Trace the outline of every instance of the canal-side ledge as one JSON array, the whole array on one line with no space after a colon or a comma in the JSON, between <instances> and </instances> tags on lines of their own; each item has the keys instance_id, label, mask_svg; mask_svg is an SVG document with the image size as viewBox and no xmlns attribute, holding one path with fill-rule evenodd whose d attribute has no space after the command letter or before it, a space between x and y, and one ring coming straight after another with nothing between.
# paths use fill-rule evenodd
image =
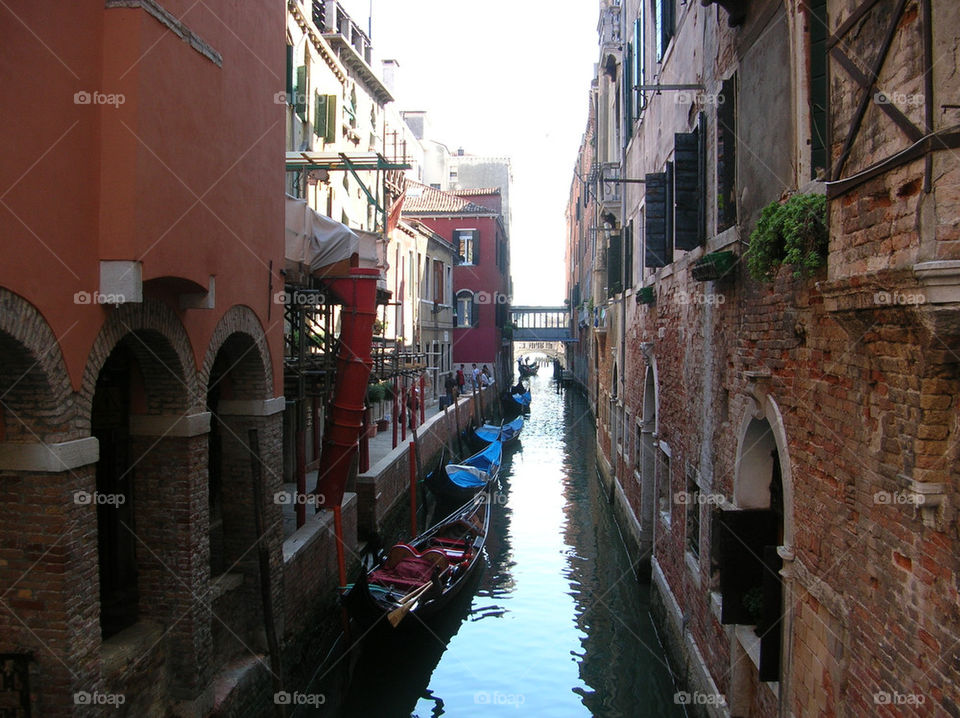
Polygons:
<instances>
[{"instance_id":1,"label":"canal-side ledge","mask_svg":"<svg viewBox=\"0 0 960 718\"><path fill-rule=\"evenodd\" d=\"M659 563L652 555L652 547L642 539L641 526L631 507L619 479L615 476L611 466L598 446L596 453L597 474L612 505L615 518L632 564L639 567L642 574L646 575L648 567L651 580L651 612L656 630L667 653L667 659L676 679L678 689L693 694L712 696L721 694L691 633L685 629L686 622L679 604L669 587ZM695 703L687 706L688 714L700 717L729 718L731 714L728 707ZM586 396L585 386L576 381L572 384Z\"/></svg>"},{"instance_id":2,"label":"canal-side ledge","mask_svg":"<svg viewBox=\"0 0 960 718\"><path fill-rule=\"evenodd\" d=\"M409 530L408 511L410 476L410 444L413 435L408 432L408 439L382 458L366 472L358 475L356 482L356 491L358 498L357 527L360 537L376 537L388 544ZM444 446L458 452L457 435L457 415L461 431L470 425L480 412L475 413L475 395L469 394L459 398L456 407L452 404L444 410L429 418L417 429L421 468L425 472L433 466ZM500 415L499 387L494 385L480 391L477 395L485 421Z\"/></svg>"}]
</instances>

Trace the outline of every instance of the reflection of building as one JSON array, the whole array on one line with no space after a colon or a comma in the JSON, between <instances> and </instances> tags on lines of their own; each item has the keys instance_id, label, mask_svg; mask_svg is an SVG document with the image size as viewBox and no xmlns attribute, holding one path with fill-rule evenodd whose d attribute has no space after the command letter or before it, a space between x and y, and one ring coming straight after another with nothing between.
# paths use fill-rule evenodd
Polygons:
<instances>
[{"instance_id":1,"label":"reflection of building","mask_svg":"<svg viewBox=\"0 0 960 718\"><path fill-rule=\"evenodd\" d=\"M503 328L509 316L509 248L500 211L498 190L467 190L455 193L444 192L422 184L408 181L403 216L407 219L416 219L451 243L458 255L458 265L452 270L456 304L456 327L453 332L453 363L485 364L504 372L501 376L512 376L510 352L504 349Z\"/></svg>"},{"instance_id":2,"label":"reflection of building","mask_svg":"<svg viewBox=\"0 0 960 718\"><path fill-rule=\"evenodd\" d=\"M5 491L0 507L0 645L4 666L1 706L17 715L19 697L8 669L28 671L30 715L101 715L105 704L130 715L209 712L217 670L228 658L266 653L257 569L249 430L257 431L266 533L262 542L274 570L275 618L283 623L281 535L278 504L282 394L282 323L272 296L283 284L282 111L274 101L282 71L282 17L269 2L249 2L239 14L232 3L210 0L207 9L175 19L155 3L18 3L7 23L0 69L7 98L32 96L30 112L12 101L0 106L6 141L1 163L0 255L0 481Z\"/></svg>"},{"instance_id":3,"label":"reflection of building","mask_svg":"<svg viewBox=\"0 0 960 718\"><path fill-rule=\"evenodd\" d=\"M956 669L941 660L960 632L951 585L960 566L950 498L956 491L957 306L960 299L956 223L957 175L955 117L943 109L957 90L956 73L931 59L960 32L958 13L942 3L847 2L747 3L719 0L717 4L602 0L601 9L593 224L579 223L571 194L569 251L571 299L592 267L594 312L572 316L583 329L597 372L598 464L614 495L638 561L650 563L656 613L692 691L724 696L731 715L817 715L843 712L878 713L878 704L917 705L920 713L950 712L960 698ZM765 280L748 274L743 245L761 259L758 222L790 199L828 208L802 226L827 229L825 246L811 245L801 256L825 264L809 273L773 264ZM584 251L595 231L598 251Z\"/></svg>"}]
</instances>

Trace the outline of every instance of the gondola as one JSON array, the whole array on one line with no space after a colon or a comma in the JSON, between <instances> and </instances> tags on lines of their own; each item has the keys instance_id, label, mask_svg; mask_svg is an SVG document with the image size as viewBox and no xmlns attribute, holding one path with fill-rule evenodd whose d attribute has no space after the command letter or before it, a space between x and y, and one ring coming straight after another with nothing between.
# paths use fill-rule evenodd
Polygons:
<instances>
[{"instance_id":1,"label":"gondola","mask_svg":"<svg viewBox=\"0 0 960 718\"><path fill-rule=\"evenodd\" d=\"M472 431L471 444L479 449L494 441L498 440L505 445L517 440L521 434L524 424L523 416L519 416L511 421L500 425L486 423L482 426Z\"/></svg>"},{"instance_id":2,"label":"gondola","mask_svg":"<svg viewBox=\"0 0 960 718\"><path fill-rule=\"evenodd\" d=\"M535 363L529 364L518 363L518 366L520 378L528 377L538 375L539 365Z\"/></svg>"},{"instance_id":3,"label":"gondola","mask_svg":"<svg viewBox=\"0 0 960 718\"><path fill-rule=\"evenodd\" d=\"M490 504L488 491L478 493L467 502L433 527L411 541L394 545L380 563L368 572L362 572L360 578L343 596L342 600L351 616L367 628L379 625L397 627L413 613L424 619L442 609L461 589L477 564L489 530L490 520Z\"/></svg>"},{"instance_id":4,"label":"gondola","mask_svg":"<svg viewBox=\"0 0 960 718\"><path fill-rule=\"evenodd\" d=\"M498 476L502 457L502 441L493 441L484 448L458 464L449 463L443 469L432 472L426 477L427 486L438 500L446 505L450 502L464 502L479 491L492 484Z\"/></svg>"},{"instance_id":5,"label":"gondola","mask_svg":"<svg viewBox=\"0 0 960 718\"><path fill-rule=\"evenodd\" d=\"M518 387L513 387L510 391L505 394L501 403L505 418L512 419L520 415L529 413L532 396L529 389L525 389L523 393L519 393L516 391Z\"/></svg>"}]
</instances>

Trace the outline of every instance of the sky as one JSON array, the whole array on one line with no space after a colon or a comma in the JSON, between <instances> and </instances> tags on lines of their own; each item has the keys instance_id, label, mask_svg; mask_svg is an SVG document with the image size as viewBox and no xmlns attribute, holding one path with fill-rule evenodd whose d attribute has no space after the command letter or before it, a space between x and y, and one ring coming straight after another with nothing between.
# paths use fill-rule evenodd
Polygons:
<instances>
[{"instance_id":1,"label":"sky","mask_svg":"<svg viewBox=\"0 0 960 718\"><path fill-rule=\"evenodd\" d=\"M511 256L514 287L513 304L560 305L566 295L564 273L565 210L576 156L586 123L590 83L599 50L596 29L599 10L598 0L486 0L480 3L463 0L372 0L372 40L375 70L383 59L396 59L400 65L395 97L400 110L426 110L432 138L454 150L462 146L467 154L510 157L513 171ZM367 29L371 0L339 0L356 23Z\"/></svg>"}]
</instances>

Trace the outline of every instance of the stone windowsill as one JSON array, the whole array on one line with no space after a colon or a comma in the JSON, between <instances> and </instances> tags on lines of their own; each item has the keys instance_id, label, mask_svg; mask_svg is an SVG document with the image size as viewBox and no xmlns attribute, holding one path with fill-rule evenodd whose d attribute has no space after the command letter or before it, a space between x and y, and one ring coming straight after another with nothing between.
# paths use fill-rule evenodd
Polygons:
<instances>
[{"instance_id":1,"label":"stone windowsill","mask_svg":"<svg viewBox=\"0 0 960 718\"><path fill-rule=\"evenodd\" d=\"M116 634L103 642L101 648L102 666L101 670L103 678L108 685L124 671L133 664L139 662L149 653L156 650L163 637L163 629L160 624L146 620L140 621Z\"/></svg>"}]
</instances>

